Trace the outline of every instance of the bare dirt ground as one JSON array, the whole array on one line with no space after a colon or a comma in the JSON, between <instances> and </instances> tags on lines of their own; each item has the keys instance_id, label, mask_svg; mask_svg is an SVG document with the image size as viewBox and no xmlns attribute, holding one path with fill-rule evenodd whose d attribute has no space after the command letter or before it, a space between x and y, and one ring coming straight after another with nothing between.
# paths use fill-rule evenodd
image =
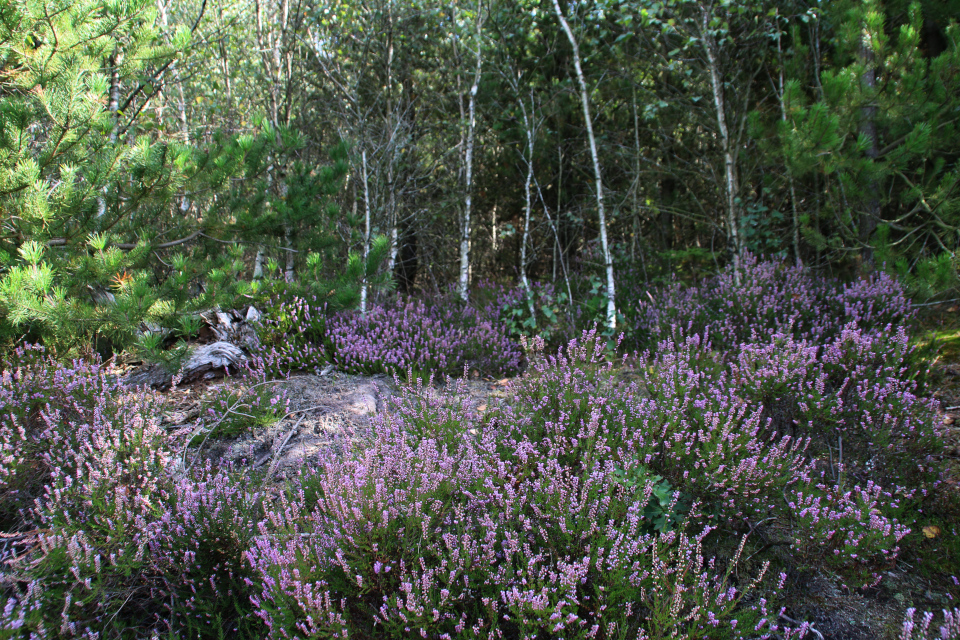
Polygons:
<instances>
[{"instance_id":1,"label":"bare dirt ground","mask_svg":"<svg viewBox=\"0 0 960 640\"><path fill-rule=\"evenodd\" d=\"M208 434L197 431L196 423L206 398L221 385L237 383L228 379L211 380L165 393L167 408L162 421L178 449L182 450L190 443L185 458L189 465L199 459L208 459L215 463L228 463L236 467L251 466L255 469L265 469L272 478L279 480L290 475L307 460L331 446L342 446L344 442L362 440L369 437L372 417L388 409L397 396L398 382L385 375L353 375L330 370L321 375L300 374L276 383L277 389L284 391L289 402L289 412L283 419L266 427L255 429L238 437L219 437L215 432ZM460 388L470 404L482 411L503 399L503 388L507 381L475 378L461 382Z\"/></svg>"}]
</instances>

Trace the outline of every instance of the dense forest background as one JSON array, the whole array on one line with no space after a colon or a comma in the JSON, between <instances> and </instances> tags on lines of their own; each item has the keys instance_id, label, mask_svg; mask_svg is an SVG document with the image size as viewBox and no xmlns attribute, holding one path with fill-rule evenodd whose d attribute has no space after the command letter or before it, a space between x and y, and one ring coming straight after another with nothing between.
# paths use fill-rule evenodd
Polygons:
<instances>
[{"instance_id":1,"label":"dense forest background","mask_svg":"<svg viewBox=\"0 0 960 640\"><path fill-rule=\"evenodd\" d=\"M947 295L955 285L960 234L960 34L954 21L960 5L947 1L604 0L569 2L538 0L21 0L0 7L0 327L7 342L30 339L69 349L91 340L125 346L146 326L189 323L189 311L256 300L293 288L335 308L361 306L384 292L452 292L465 299L482 280L520 284L531 316L575 300L609 328L625 322L646 285L709 273L753 254L776 257L847 278L875 270L895 271L918 296Z\"/></svg>"}]
</instances>

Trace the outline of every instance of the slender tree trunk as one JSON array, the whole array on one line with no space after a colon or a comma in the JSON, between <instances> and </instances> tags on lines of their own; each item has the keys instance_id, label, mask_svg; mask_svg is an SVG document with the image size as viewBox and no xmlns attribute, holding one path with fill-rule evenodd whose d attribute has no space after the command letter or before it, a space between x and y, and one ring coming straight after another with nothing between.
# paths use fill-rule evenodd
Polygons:
<instances>
[{"instance_id":1,"label":"slender tree trunk","mask_svg":"<svg viewBox=\"0 0 960 640\"><path fill-rule=\"evenodd\" d=\"M364 149L361 154L362 168L362 174L364 197L364 207L365 205L364 218L365 222L364 233L363 255L364 261L364 274L361 289L360 311L361 315L365 315L367 309L368 287L366 275L366 267L370 246L371 224L371 213L368 180L368 168L366 150Z\"/></svg>"},{"instance_id":2,"label":"slender tree trunk","mask_svg":"<svg viewBox=\"0 0 960 640\"><path fill-rule=\"evenodd\" d=\"M390 237L388 267L388 273L393 274L396 268L399 249L399 221L397 213L396 192L394 164L395 156L395 126L393 120L394 111L393 90L393 63L394 57L393 10L393 1L389 0L387 4L387 17L388 21L387 40L387 58L386 62L387 78L386 101L386 120L388 139L386 153L387 163L387 216L390 227Z\"/></svg>"},{"instance_id":3,"label":"slender tree trunk","mask_svg":"<svg viewBox=\"0 0 960 640\"><path fill-rule=\"evenodd\" d=\"M800 227L795 184L793 174L788 160L785 165L791 199L792 214L791 223L791 235L792 245L796 266L802 266L802 260L800 252ZM781 111L781 120L784 124L788 121L785 98L784 63L781 42L781 35L778 30L777 37L777 44L779 68L779 99Z\"/></svg>"},{"instance_id":4,"label":"slender tree trunk","mask_svg":"<svg viewBox=\"0 0 960 640\"><path fill-rule=\"evenodd\" d=\"M294 230L289 223L285 223L284 228L284 239L287 249L286 254L284 276L285 281L289 283L293 282L295 278L295 253L293 250ZM285 181L279 182L279 190L281 198L285 200L287 195L288 187Z\"/></svg>"},{"instance_id":5,"label":"slender tree trunk","mask_svg":"<svg viewBox=\"0 0 960 640\"><path fill-rule=\"evenodd\" d=\"M109 59L110 75L110 90L108 108L111 119L111 127L110 140L111 144L116 144L118 137L118 118L119 104L120 82L119 74L120 52L114 52Z\"/></svg>"},{"instance_id":6,"label":"slender tree trunk","mask_svg":"<svg viewBox=\"0 0 960 640\"><path fill-rule=\"evenodd\" d=\"M576 73L580 90L582 106L587 130L596 184L596 195L601 246L605 263L607 286L606 294L607 298L606 325L609 329L616 329L615 283L612 256L608 242L603 196L602 177L596 140L593 130L589 100L589 96L581 64L578 44L570 27L562 12L558 0L552 0L557 16L573 50L573 55Z\"/></svg>"},{"instance_id":7,"label":"slender tree trunk","mask_svg":"<svg viewBox=\"0 0 960 640\"><path fill-rule=\"evenodd\" d=\"M879 157L879 141L876 120L877 116L876 95L876 76L875 55L869 35L865 34L861 42L860 54L863 70L861 82L865 103L861 110L860 132L869 142L864 154L871 160L871 166ZM879 222L881 213L881 204L879 198L880 186L875 179L871 178L866 186L866 195L862 204L858 224L859 238L861 245L861 256L863 267L872 268L875 261L873 247L869 244Z\"/></svg>"},{"instance_id":8,"label":"slender tree trunk","mask_svg":"<svg viewBox=\"0 0 960 640\"><path fill-rule=\"evenodd\" d=\"M535 108L533 97L531 94L531 113L529 117L521 99L521 107L527 140L527 151L526 155L527 167L527 173L524 186L525 190L524 226L521 243L520 270L521 285L526 297L528 309L535 323L536 315L532 292L527 276L527 247L529 240L532 203L532 185L534 177L534 145L535 133L531 119Z\"/></svg>"},{"instance_id":9,"label":"slender tree trunk","mask_svg":"<svg viewBox=\"0 0 960 640\"><path fill-rule=\"evenodd\" d=\"M631 251L631 260L636 260L637 247L640 242L640 236L642 231L641 222L641 209L639 199L641 172L641 150L639 128L639 118L635 87L632 93L634 128L635 157L634 170L634 179L632 191L633 201L633 225ZM645 281L648 281L643 253L643 246L639 247L639 253Z\"/></svg>"},{"instance_id":10,"label":"slender tree trunk","mask_svg":"<svg viewBox=\"0 0 960 640\"><path fill-rule=\"evenodd\" d=\"M116 50L109 58L108 63L110 71L110 80L108 100L108 111L110 115L111 123L111 130L109 138L111 146L116 145L118 138L118 128L119 94L120 90L119 61L120 53ZM97 197L97 218L102 218L106 213L106 199L109 187L105 185L101 192Z\"/></svg>"},{"instance_id":11,"label":"slender tree trunk","mask_svg":"<svg viewBox=\"0 0 960 640\"><path fill-rule=\"evenodd\" d=\"M567 302L567 309L569 314L573 304L572 288L570 282L569 274L564 257L559 235L557 225L549 212L549 208L544 198L538 182L534 179L540 200L544 210L544 214L553 233L555 240L555 246L559 251L559 260L564 278L568 295Z\"/></svg>"},{"instance_id":12,"label":"slender tree trunk","mask_svg":"<svg viewBox=\"0 0 960 640\"><path fill-rule=\"evenodd\" d=\"M390 227L389 253L387 269L388 273L394 273L397 263L399 248L399 222L396 207L396 200L395 177L392 157L388 158L387 177L387 217L389 221Z\"/></svg>"},{"instance_id":13,"label":"slender tree trunk","mask_svg":"<svg viewBox=\"0 0 960 640\"><path fill-rule=\"evenodd\" d=\"M467 301L469 293L470 267L470 246L472 202L473 159L476 122L476 98L481 77L482 53L482 44L480 40L482 4L478 3L477 14L477 37L475 55L475 70L473 82L469 92L468 108L467 135L465 157L465 193L464 210L461 228L460 253L459 294L462 300Z\"/></svg>"},{"instance_id":14,"label":"slender tree trunk","mask_svg":"<svg viewBox=\"0 0 960 640\"><path fill-rule=\"evenodd\" d=\"M263 278L263 268L265 257L262 248L258 248L255 258L254 265L253 276L252 276L254 280L258 280Z\"/></svg>"},{"instance_id":15,"label":"slender tree trunk","mask_svg":"<svg viewBox=\"0 0 960 640\"><path fill-rule=\"evenodd\" d=\"M710 12L704 6L702 10L701 40L707 57L718 128L720 134L724 161L726 201L726 212L728 232L728 247L732 258L736 281L740 281L740 265L743 249L739 227L740 219L737 203L737 198L739 190L735 156L731 138L726 120L723 86L718 62L714 48L713 38L709 30Z\"/></svg>"}]
</instances>

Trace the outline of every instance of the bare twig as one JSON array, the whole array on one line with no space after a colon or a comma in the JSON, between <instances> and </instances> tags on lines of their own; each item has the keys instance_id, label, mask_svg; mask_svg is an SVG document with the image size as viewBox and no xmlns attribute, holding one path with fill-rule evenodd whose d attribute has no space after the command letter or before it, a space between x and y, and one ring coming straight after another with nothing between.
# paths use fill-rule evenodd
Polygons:
<instances>
[{"instance_id":1,"label":"bare twig","mask_svg":"<svg viewBox=\"0 0 960 640\"><path fill-rule=\"evenodd\" d=\"M791 624L799 625L805 624L791 618L780 612L779 618ZM808 630L815 634L820 640L824 640L824 636L814 627L812 623L807 623Z\"/></svg>"},{"instance_id":2,"label":"bare twig","mask_svg":"<svg viewBox=\"0 0 960 640\"><path fill-rule=\"evenodd\" d=\"M283 442L276 451L267 472L266 477L272 476L275 471L281 455L286 446L295 433L298 431L301 424L305 418L305 416L301 416L297 422L287 435Z\"/></svg>"},{"instance_id":3,"label":"bare twig","mask_svg":"<svg viewBox=\"0 0 960 640\"><path fill-rule=\"evenodd\" d=\"M198 429L193 432L185 445L181 458L181 463L185 471L189 471L197 460L200 452L206 441L209 437L226 418L230 413L239 413L236 409L246 401L246 393L258 387L279 382L285 382L285 380L270 380L253 385L244 389L237 399L211 427ZM202 432L204 435L203 439L198 446L197 453L188 466L186 463L186 458L190 445L196 436L200 435Z\"/></svg>"},{"instance_id":4,"label":"bare twig","mask_svg":"<svg viewBox=\"0 0 960 640\"><path fill-rule=\"evenodd\" d=\"M951 303L960 301L960 298L945 300L926 303L911 303L911 306L915 308L922 307L934 306L938 305Z\"/></svg>"}]
</instances>

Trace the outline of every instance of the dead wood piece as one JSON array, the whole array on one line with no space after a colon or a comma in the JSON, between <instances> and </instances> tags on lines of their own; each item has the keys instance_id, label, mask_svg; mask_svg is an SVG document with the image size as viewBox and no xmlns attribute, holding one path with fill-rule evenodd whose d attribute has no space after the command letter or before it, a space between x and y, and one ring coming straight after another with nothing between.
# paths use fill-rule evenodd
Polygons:
<instances>
[{"instance_id":1,"label":"dead wood piece","mask_svg":"<svg viewBox=\"0 0 960 640\"><path fill-rule=\"evenodd\" d=\"M252 306L242 310L213 310L199 314L209 329L218 341L230 342L247 349L255 349L259 344L254 324L260 319L260 312Z\"/></svg>"},{"instance_id":2,"label":"dead wood piece","mask_svg":"<svg viewBox=\"0 0 960 640\"><path fill-rule=\"evenodd\" d=\"M182 426L198 418L200 414L200 409L199 405L191 408L185 411L176 411L165 413L161 418L161 426L164 426L168 429L174 429Z\"/></svg>"},{"instance_id":3,"label":"dead wood piece","mask_svg":"<svg viewBox=\"0 0 960 640\"><path fill-rule=\"evenodd\" d=\"M230 342L220 341L198 347L191 355L179 373L181 382L188 383L198 379L206 373L218 371L236 371L246 359L244 352L238 347ZM160 365L150 365L134 372L125 379L125 384L132 386L147 386L160 390L168 389L172 384L173 374Z\"/></svg>"}]
</instances>

